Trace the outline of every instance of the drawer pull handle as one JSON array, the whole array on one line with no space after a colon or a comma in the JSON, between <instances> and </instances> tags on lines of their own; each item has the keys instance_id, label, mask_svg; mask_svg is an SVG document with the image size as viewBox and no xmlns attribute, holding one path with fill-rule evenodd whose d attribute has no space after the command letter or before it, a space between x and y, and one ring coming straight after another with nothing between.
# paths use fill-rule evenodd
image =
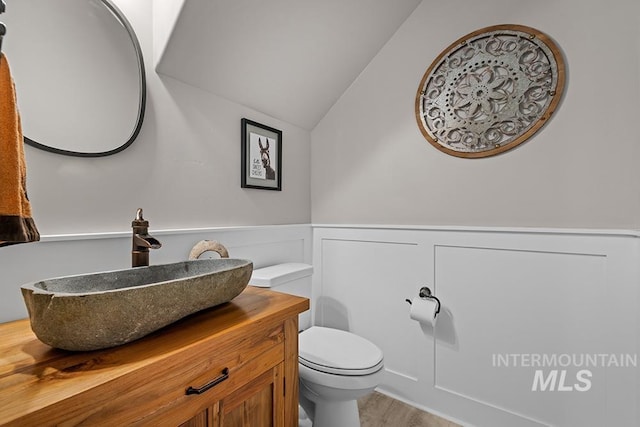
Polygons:
<instances>
[{"instance_id":1,"label":"drawer pull handle","mask_svg":"<svg viewBox=\"0 0 640 427\"><path fill-rule=\"evenodd\" d=\"M229 368L225 367L222 371L220 376L214 379L210 382L199 388L189 387L186 390L186 395L197 394L201 394L207 391L213 387L229 378Z\"/></svg>"}]
</instances>

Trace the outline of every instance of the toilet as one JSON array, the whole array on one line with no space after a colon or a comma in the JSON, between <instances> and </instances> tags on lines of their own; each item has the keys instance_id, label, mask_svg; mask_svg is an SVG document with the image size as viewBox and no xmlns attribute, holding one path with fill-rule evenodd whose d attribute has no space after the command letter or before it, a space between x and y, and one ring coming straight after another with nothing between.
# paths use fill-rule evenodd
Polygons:
<instances>
[{"instance_id":1,"label":"toilet","mask_svg":"<svg viewBox=\"0 0 640 427\"><path fill-rule=\"evenodd\" d=\"M299 400L302 408L299 426L309 426L309 420L313 423L313 427L359 427L360 423L357 403L357 399L371 393L379 383L383 374L383 353L376 345L362 337L347 331L312 325L311 315L309 311L299 314L299 368L300 388ZM311 265L300 263L285 263L254 270L249 285L272 288L276 291L311 298L311 276L314 270Z\"/></svg>"}]
</instances>

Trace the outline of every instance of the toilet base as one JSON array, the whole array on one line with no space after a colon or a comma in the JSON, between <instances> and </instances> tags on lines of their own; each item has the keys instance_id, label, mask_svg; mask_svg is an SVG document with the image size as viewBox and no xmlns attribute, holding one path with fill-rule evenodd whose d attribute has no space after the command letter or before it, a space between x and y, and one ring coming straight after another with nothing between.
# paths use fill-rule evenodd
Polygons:
<instances>
[{"instance_id":1,"label":"toilet base","mask_svg":"<svg viewBox=\"0 0 640 427\"><path fill-rule=\"evenodd\" d=\"M348 401L315 402L315 407L313 423L313 427L334 427L338 426L343 427L360 427L360 421L357 403L356 399Z\"/></svg>"},{"instance_id":2,"label":"toilet base","mask_svg":"<svg viewBox=\"0 0 640 427\"><path fill-rule=\"evenodd\" d=\"M298 427L313 427L312 421L302 406L303 405L299 405Z\"/></svg>"}]
</instances>

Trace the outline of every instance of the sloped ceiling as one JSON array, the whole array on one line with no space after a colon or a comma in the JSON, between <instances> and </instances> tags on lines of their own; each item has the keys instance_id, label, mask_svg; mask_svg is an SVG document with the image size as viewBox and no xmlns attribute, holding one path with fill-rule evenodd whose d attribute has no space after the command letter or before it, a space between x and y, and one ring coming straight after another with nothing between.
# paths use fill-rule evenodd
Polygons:
<instances>
[{"instance_id":1,"label":"sloped ceiling","mask_svg":"<svg viewBox=\"0 0 640 427\"><path fill-rule=\"evenodd\" d=\"M157 64L156 71L308 130L313 129L320 120L422 0L185 0Z\"/></svg>"}]
</instances>

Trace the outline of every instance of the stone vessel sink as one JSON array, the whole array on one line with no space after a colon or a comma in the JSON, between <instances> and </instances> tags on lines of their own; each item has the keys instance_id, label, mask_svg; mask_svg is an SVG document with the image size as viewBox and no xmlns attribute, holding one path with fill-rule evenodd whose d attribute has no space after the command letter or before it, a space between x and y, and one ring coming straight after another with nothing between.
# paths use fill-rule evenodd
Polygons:
<instances>
[{"instance_id":1,"label":"stone vessel sink","mask_svg":"<svg viewBox=\"0 0 640 427\"><path fill-rule=\"evenodd\" d=\"M120 345L140 338L195 312L230 301L241 293L249 282L253 268L252 261L230 258L196 260L122 270L49 279L22 286L22 292L29 314L32 329L39 339L50 346L62 349L76 351L96 350Z\"/></svg>"}]
</instances>

